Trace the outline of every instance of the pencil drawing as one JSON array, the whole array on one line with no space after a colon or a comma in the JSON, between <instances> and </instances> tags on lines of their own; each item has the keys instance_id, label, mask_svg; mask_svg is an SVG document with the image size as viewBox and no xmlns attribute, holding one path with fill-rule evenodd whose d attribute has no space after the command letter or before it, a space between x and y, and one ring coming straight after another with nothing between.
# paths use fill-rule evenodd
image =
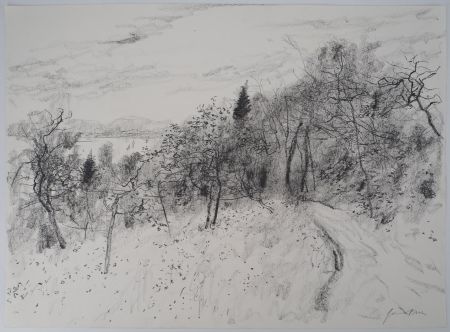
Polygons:
<instances>
[{"instance_id":1,"label":"pencil drawing","mask_svg":"<svg viewBox=\"0 0 450 332\"><path fill-rule=\"evenodd\" d=\"M104 6L66 7L8 7L8 19L8 162L7 261L6 318L10 326L41 327L432 327L446 325L444 204L445 198L444 171L446 86L445 49L445 7L383 7L174 5ZM87 17L82 27L76 18Z\"/></svg>"}]
</instances>

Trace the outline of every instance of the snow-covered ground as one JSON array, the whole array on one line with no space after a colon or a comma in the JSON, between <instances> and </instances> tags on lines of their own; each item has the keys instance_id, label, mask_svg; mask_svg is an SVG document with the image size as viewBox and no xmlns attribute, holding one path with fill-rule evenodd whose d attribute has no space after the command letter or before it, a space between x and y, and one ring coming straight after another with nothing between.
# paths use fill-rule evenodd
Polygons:
<instances>
[{"instance_id":1,"label":"snow-covered ground","mask_svg":"<svg viewBox=\"0 0 450 332\"><path fill-rule=\"evenodd\" d=\"M326 322L333 326L368 326L372 327L393 326L404 328L426 326L444 326L446 318L444 247L445 232L441 229L442 211L441 206L430 206L421 220L408 219L404 216L398 216L394 222L377 230L374 225L361 219L352 218L345 211L328 209L316 204L308 208L308 213L312 219L321 224L340 245L343 252L343 268L339 279L335 284L329 300L329 312Z\"/></svg>"},{"instance_id":2,"label":"snow-covered ground","mask_svg":"<svg viewBox=\"0 0 450 332\"><path fill-rule=\"evenodd\" d=\"M431 208L426 218L417 223L399 216L395 223L378 230L369 222L346 212L315 203L304 203L296 207L278 201L270 203L273 213L255 204L241 203L237 206L224 208L219 216L220 224L214 230L198 231L205 218L200 212L172 217L172 224L183 226L174 230L172 238L163 230L143 224L131 229L117 228L114 235L111 267L109 275L101 274L106 242L102 236L73 245L65 250L52 249L40 254L34 252L33 243L23 247L10 257L6 314L10 326L34 326L195 327L204 326L255 327L348 326L420 326L441 325L445 318L444 264L441 233L437 226L443 208Z\"/></svg>"}]
</instances>

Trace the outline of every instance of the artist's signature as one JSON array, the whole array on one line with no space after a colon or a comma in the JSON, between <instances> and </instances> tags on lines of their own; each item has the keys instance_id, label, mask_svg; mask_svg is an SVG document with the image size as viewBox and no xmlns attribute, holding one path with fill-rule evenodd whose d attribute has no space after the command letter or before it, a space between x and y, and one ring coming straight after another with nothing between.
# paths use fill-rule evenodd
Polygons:
<instances>
[{"instance_id":1,"label":"artist's signature","mask_svg":"<svg viewBox=\"0 0 450 332\"><path fill-rule=\"evenodd\" d=\"M404 315L408 316L423 315L425 316L426 315L423 311L412 308L410 309L404 309L403 307L399 306L396 308L398 309L392 308L388 311L384 320L383 323L384 324L386 323L388 319L396 315Z\"/></svg>"}]
</instances>

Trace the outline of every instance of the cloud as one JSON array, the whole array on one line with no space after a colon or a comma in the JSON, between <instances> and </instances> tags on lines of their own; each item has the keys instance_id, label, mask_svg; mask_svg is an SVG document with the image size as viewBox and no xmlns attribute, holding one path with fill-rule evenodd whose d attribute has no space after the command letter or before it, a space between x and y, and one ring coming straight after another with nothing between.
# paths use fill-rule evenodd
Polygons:
<instances>
[{"instance_id":1,"label":"cloud","mask_svg":"<svg viewBox=\"0 0 450 332\"><path fill-rule=\"evenodd\" d=\"M117 40L109 41L105 43L122 44L129 44L134 43L142 39L144 37L134 32L131 32L129 37Z\"/></svg>"},{"instance_id":2,"label":"cloud","mask_svg":"<svg viewBox=\"0 0 450 332\"><path fill-rule=\"evenodd\" d=\"M116 36L106 41L91 40L68 44L64 42L55 43L49 46L33 50L30 54L34 57L26 62L9 67L8 88L10 97L18 97L23 94L30 96L38 100L48 102L63 92L75 97L91 98L132 87L140 84L144 84L146 80L157 80L166 78L171 74L166 70L161 70L151 63L151 58L142 60L142 54L132 51L126 61L122 60L125 56L122 50L124 46L137 43L153 35L159 35L172 27L173 22L193 13L191 9L181 15L145 16L136 17L130 24L118 25L119 31ZM120 36L120 27L128 30L128 36ZM130 64L130 56L139 58L138 64Z\"/></svg>"},{"instance_id":3,"label":"cloud","mask_svg":"<svg viewBox=\"0 0 450 332\"><path fill-rule=\"evenodd\" d=\"M440 20L438 19L440 18L435 15L429 15L431 11L431 9L430 8L420 11L416 14L416 18L420 20Z\"/></svg>"},{"instance_id":4,"label":"cloud","mask_svg":"<svg viewBox=\"0 0 450 332\"><path fill-rule=\"evenodd\" d=\"M153 65L128 65L119 69L115 69L109 66L82 65L78 65L74 71L69 68L60 67L54 70L54 68L57 63L51 61L47 62L38 62L26 65L25 67L16 66L14 78L9 86L9 91L10 95L18 96L25 94L42 101L51 101L54 97L59 95L63 92L75 97L92 98L145 83L149 79L157 80L166 78L169 74L167 71L159 70Z\"/></svg>"},{"instance_id":5,"label":"cloud","mask_svg":"<svg viewBox=\"0 0 450 332\"><path fill-rule=\"evenodd\" d=\"M424 10L407 10L387 15L380 15L375 17L365 16L354 16L350 18L345 16L327 20L323 19L295 20L290 22L278 23L277 26L282 27L312 27L312 29L332 32L338 29L351 28L356 30L369 31L367 32L374 31L380 27L393 26L398 24L402 20L407 20L413 17L424 20L433 19L438 19L435 15L428 16L432 9L426 9Z\"/></svg>"},{"instance_id":6,"label":"cloud","mask_svg":"<svg viewBox=\"0 0 450 332\"><path fill-rule=\"evenodd\" d=\"M443 34L438 34L430 32L424 32L424 33L411 36L405 36L387 39L386 41L389 42L405 43L410 44L424 43L426 44L430 42L431 41L441 39L445 37L445 35Z\"/></svg>"},{"instance_id":7,"label":"cloud","mask_svg":"<svg viewBox=\"0 0 450 332\"><path fill-rule=\"evenodd\" d=\"M211 70L207 72L202 74L203 77L208 78L216 78L220 79L227 78L227 77L232 78L239 74L236 67L232 65L227 65L225 66L221 66L217 68Z\"/></svg>"},{"instance_id":8,"label":"cloud","mask_svg":"<svg viewBox=\"0 0 450 332\"><path fill-rule=\"evenodd\" d=\"M199 13L192 17L196 12L218 7L208 5L151 7L147 10L129 12L123 16L121 12L105 16L101 29L94 31L96 17L91 12L89 29L76 30L72 23L54 37L50 25L44 25L42 32L49 31L49 45L27 52L27 43L17 43L18 58L28 60L8 68L8 83L10 103L24 109L39 100L44 105L52 103L61 96L70 95L70 102L73 107L83 104L83 113L90 116L90 109L105 108L98 111L106 113L119 112L127 106L128 99L133 104L131 112L148 112L145 103L157 104L159 110L151 111L166 117L169 109L175 114L189 103L194 104L212 95L234 95L234 89L247 80L271 85L269 89L295 81L303 69L302 58L331 38L346 38L356 41L381 41L383 45L378 52L383 56L392 53L393 57L401 56L400 52L414 44L420 52L423 48L423 42L429 42L428 52L436 52L440 23L425 21L434 14L435 10L406 10L402 12L383 9L385 15L373 14L371 10L328 12L314 11L314 15L304 14L278 6L271 8L261 6L236 8L226 8ZM298 41L299 49L295 50L282 40L287 35ZM258 15L258 11L273 14L277 11L280 15ZM12 62L17 58L11 53ZM114 92L129 90L119 94ZM37 42L30 45L40 46Z\"/></svg>"},{"instance_id":9,"label":"cloud","mask_svg":"<svg viewBox=\"0 0 450 332\"><path fill-rule=\"evenodd\" d=\"M137 16L128 23L112 25L110 30L115 32L107 40L89 40L78 42L58 42L30 51L31 59L23 63L9 67L8 87L10 96L18 96L25 94L42 101L49 101L56 94L60 94L62 90L73 96L91 98L142 84L147 80L157 80L166 78L171 75L167 70L159 69L152 62L151 57L145 57L145 49L134 49L127 53L126 49L152 36L161 35L173 27L174 22L193 15L196 11L210 9L211 5L182 5L180 6L162 6L158 8L160 15L148 16ZM165 13L170 10L170 14Z\"/></svg>"},{"instance_id":10,"label":"cloud","mask_svg":"<svg viewBox=\"0 0 450 332\"><path fill-rule=\"evenodd\" d=\"M186 16L180 15L174 16L168 15L170 16L150 16L146 17L144 16L136 18L132 24L126 24L118 25L115 27L121 28L125 28L129 30L128 35L129 36L102 42L107 44L109 43L122 45L134 43L153 35L160 35L165 31L173 27L172 23Z\"/></svg>"}]
</instances>

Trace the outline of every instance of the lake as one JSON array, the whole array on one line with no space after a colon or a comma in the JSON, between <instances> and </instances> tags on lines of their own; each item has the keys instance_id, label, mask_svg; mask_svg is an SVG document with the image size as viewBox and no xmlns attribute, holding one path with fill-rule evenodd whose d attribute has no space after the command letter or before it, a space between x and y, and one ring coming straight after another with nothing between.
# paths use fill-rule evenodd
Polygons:
<instances>
[{"instance_id":1,"label":"lake","mask_svg":"<svg viewBox=\"0 0 450 332\"><path fill-rule=\"evenodd\" d=\"M77 145L78 152L83 159L92 151L93 155L96 156L100 147L106 143L111 142L113 145L113 161L116 162L125 154L130 154L134 152L141 152L143 147L147 146L148 148L152 149L157 147L159 140L158 138L152 138L120 137L81 137ZM6 141L7 145L7 151L10 152L23 150L27 147L27 143L18 139L13 136L8 136Z\"/></svg>"}]
</instances>

